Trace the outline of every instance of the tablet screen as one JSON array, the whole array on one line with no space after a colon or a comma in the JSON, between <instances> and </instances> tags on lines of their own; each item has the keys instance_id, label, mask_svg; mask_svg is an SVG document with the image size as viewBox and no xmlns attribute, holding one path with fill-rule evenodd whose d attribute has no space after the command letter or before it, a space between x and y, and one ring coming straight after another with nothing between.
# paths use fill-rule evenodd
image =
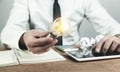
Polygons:
<instances>
[{"instance_id":1,"label":"tablet screen","mask_svg":"<svg viewBox=\"0 0 120 72\"><path fill-rule=\"evenodd\" d=\"M106 59L115 58L119 58L120 56L119 54L111 55L106 55L98 54L98 56L95 56L92 51L84 52L83 52L79 50L73 50L69 51L66 51L66 54L70 56L76 60L79 61L84 61L97 60Z\"/></svg>"}]
</instances>

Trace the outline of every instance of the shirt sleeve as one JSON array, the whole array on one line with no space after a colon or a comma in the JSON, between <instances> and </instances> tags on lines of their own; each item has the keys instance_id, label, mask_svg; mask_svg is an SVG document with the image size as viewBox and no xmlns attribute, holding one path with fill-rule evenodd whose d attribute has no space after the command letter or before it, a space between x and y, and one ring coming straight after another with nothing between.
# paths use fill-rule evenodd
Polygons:
<instances>
[{"instance_id":1,"label":"shirt sleeve","mask_svg":"<svg viewBox=\"0 0 120 72\"><path fill-rule=\"evenodd\" d=\"M87 18L91 23L97 32L104 34L109 34L114 35L120 33L120 24L111 17L108 13L101 5L98 1L99 0L86 0L86 10L85 8L86 13L85 14Z\"/></svg>"},{"instance_id":2,"label":"shirt sleeve","mask_svg":"<svg viewBox=\"0 0 120 72\"><path fill-rule=\"evenodd\" d=\"M2 44L6 44L9 48L18 48L19 50L19 44L18 46L19 40L20 38L25 31L29 29L29 25L28 22L29 18L29 14L27 0L15 0L14 4L9 17L8 21L6 25L3 29L1 33L1 40Z\"/></svg>"}]
</instances>

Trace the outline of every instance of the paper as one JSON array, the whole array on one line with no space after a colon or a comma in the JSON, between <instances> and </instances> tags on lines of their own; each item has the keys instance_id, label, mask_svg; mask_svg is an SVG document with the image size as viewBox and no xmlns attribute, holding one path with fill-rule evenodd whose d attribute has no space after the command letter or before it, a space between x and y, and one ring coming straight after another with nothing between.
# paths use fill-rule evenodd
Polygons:
<instances>
[{"instance_id":1,"label":"paper","mask_svg":"<svg viewBox=\"0 0 120 72\"><path fill-rule=\"evenodd\" d=\"M7 66L15 65L22 64L28 64L39 63L43 62L41 63L46 62L58 61L67 60L65 58L55 51L51 49L51 50L45 53L41 54L32 54L32 53L28 51L24 51L16 49L11 49L13 50L4 51L0 51L0 67Z\"/></svg>"},{"instance_id":2,"label":"paper","mask_svg":"<svg viewBox=\"0 0 120 72\"><path fill-rule=\"evenodd\" d=\"M78 57L86 57L93 56L92 53L92 49L91 49L93 45L94 45L100 41L104 36L105 35L99 35L94 38L96 39L92 38L90 39L86 37L81 38L79 42L76 44L80 46L80 50L79 50L75 52L70 52L73 54Z\"/></svg>"},{"instance_id":3,"label":"paper","mask_svg":"<svg viewBox=\"0 0 120 72\"><path fill-rule=\"evenodd\" d=\"M21 51L19 50L15 51L21 65L22 64L28 64L35 63L48 62L56 61L67 60L65 58L58 53L52 49L51 50L42 54L34 54L28 51Z\"/></svg>"},{"instance_id":4,"label":"paper","mask_svg":"<svg viewBox=\"0 0 120 72\"><path fill-rule=\"evenodd\" d=\"M14 51L13 50L9 50L7 51L0 51L0 67L6 66L15 65L19 64L14 54Z\"/></svg>"}]
</instances>

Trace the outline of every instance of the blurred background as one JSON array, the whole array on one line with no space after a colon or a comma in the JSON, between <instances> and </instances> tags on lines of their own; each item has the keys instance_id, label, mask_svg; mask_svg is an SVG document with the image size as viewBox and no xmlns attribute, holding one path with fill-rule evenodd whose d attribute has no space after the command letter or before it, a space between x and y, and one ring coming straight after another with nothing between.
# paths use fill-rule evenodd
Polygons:
<instances>
[{"instance_id":1,"label":"blurred background","mask_svg":"<svg viewBox=\"0 0 120 72\"><path fill-rule=\"evenodd\" d=\"M120 6L119 2L120 4L120 0L99 0L100 2L103 6L104 8L105 6L105 8L112 17L120 23ZM14 0L0 0L0 34L1 32L1 31L5 25L8 19L9 15L9 13L13 5ZM99 33L95 32L95 30L90 26L91 25L87 23L90 23L86 20L84 20L83 25L82 23L80 31L81 33L81 37L85 37L83 36L90 37L94 37ZM0 46L1 48L1 44L0 42Z\"/></svg>"}]
</instances>

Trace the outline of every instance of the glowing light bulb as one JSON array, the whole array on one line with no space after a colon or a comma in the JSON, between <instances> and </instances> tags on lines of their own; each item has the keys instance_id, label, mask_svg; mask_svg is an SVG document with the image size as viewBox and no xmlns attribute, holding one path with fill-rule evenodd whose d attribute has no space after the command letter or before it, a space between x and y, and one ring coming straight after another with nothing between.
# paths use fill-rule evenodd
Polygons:
<instances>
[{"instance_id":1,"label":"glowing light bulb","mask_svg":"<svg viewBox=\"0 0 120 72\"><path fill-rule=\"evenodd\" d=\"M53 23L51 29L51 37L56 38L60 36L65 36L69 34L70 32L71 27L70 23L71 22L66 19L61 17L59 18L57 18Z\"/></svg>"}]
</instances>

